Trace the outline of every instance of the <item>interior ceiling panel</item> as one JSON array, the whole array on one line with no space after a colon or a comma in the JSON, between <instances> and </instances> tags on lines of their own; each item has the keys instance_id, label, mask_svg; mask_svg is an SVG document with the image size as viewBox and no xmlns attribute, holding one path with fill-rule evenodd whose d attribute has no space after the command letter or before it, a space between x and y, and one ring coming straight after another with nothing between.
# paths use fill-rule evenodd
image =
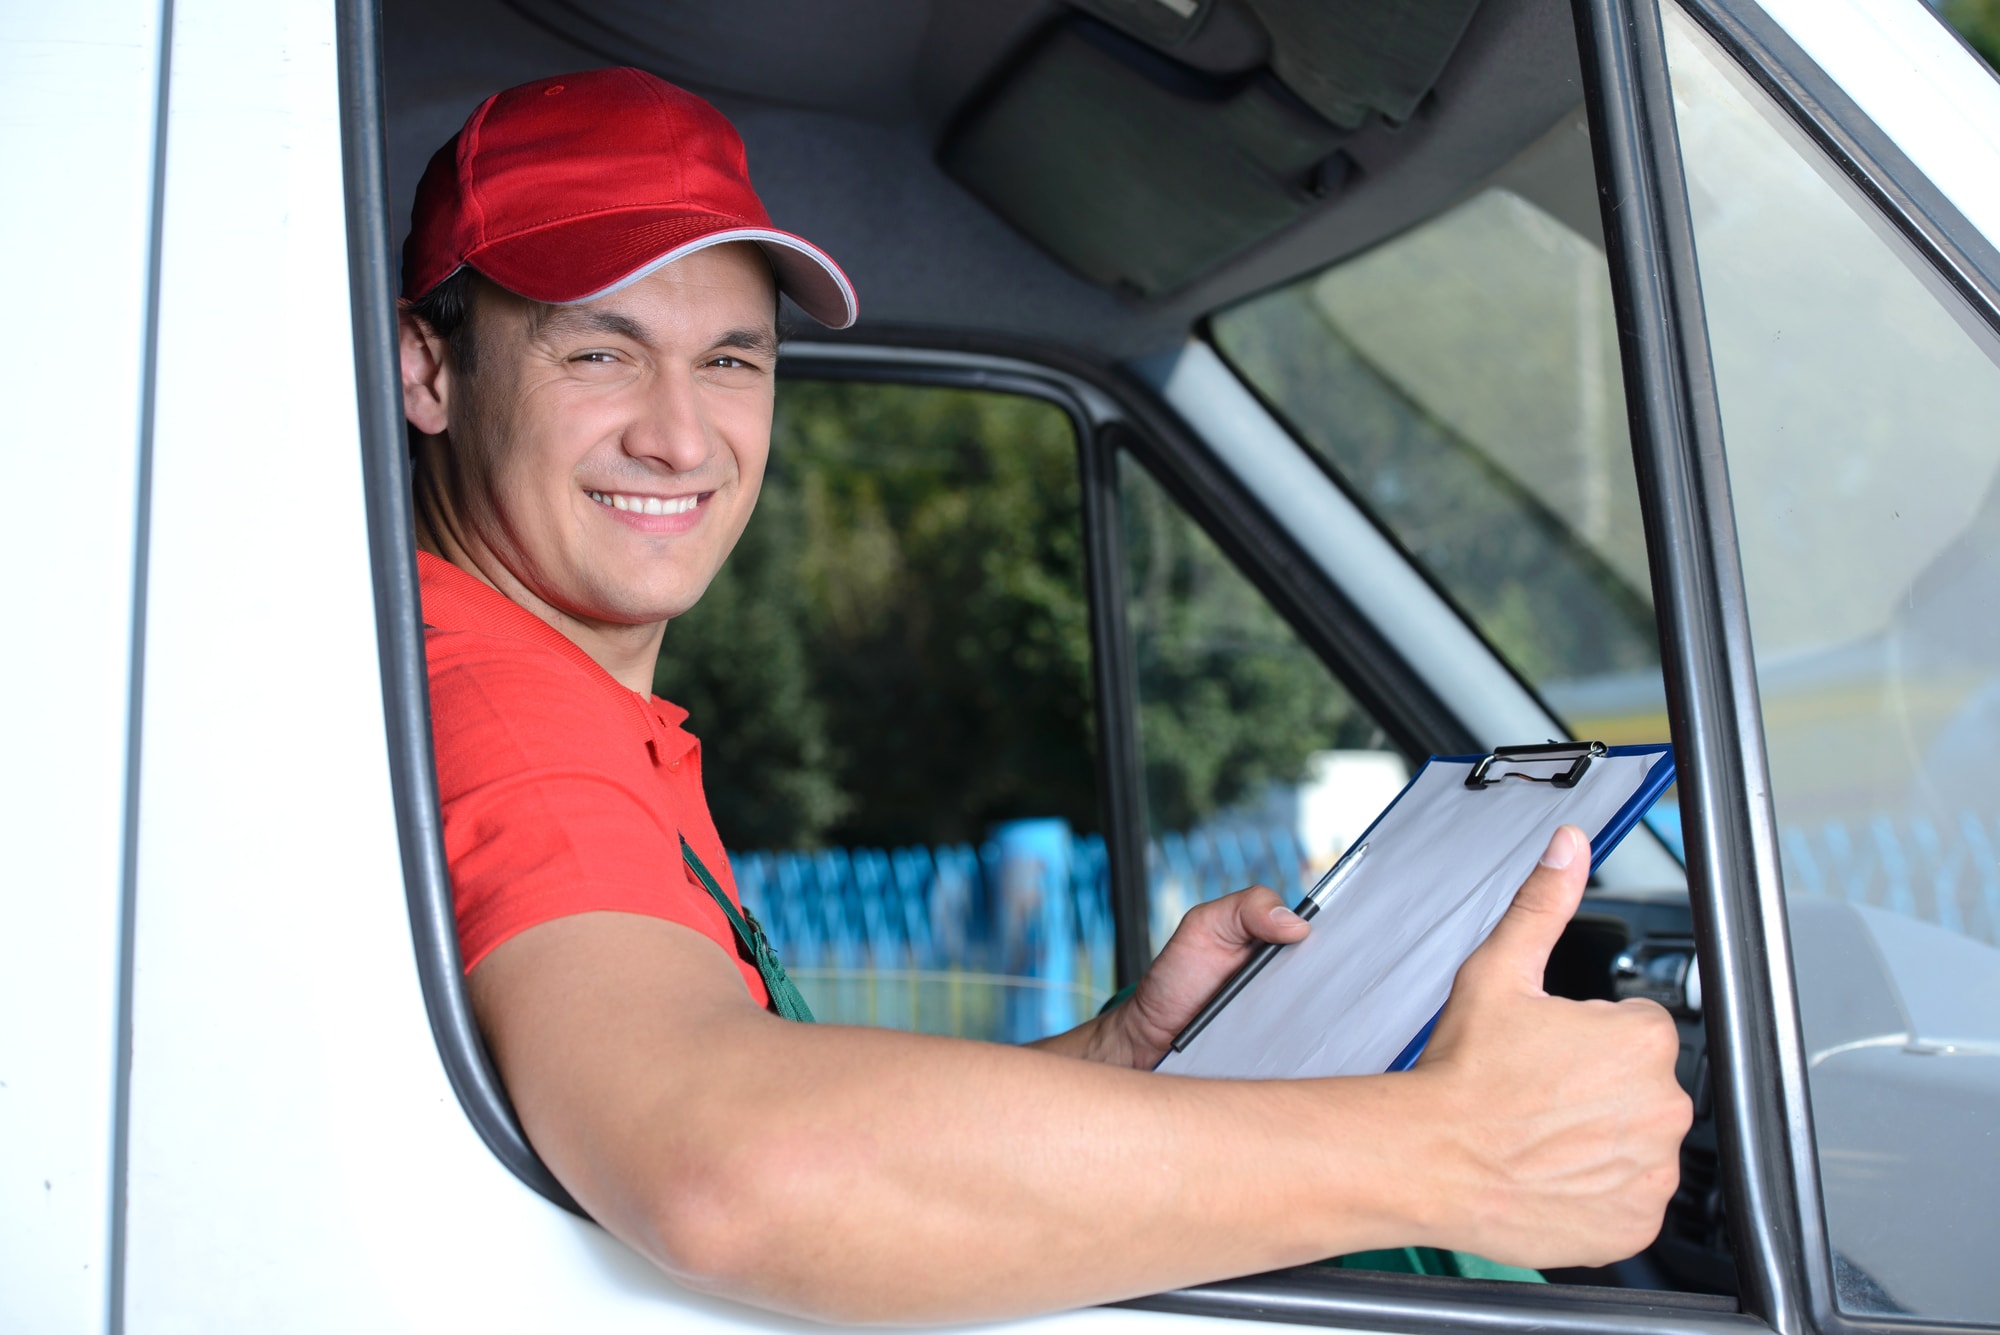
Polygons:
<instances>
[{"instance_id":1,"label":"interior ceiling panel","mask_svg":"<svg viewBox=\"0 0 2000 1335\"><path fill-rule=\"evenodd\" d=\"M913 75L931 14L928 0L735 0L722 4L668 4L650 0L506 0L522 17L598 51L608 60L643 66L669 79L714 94L735 94L788 105L888 120L905 119L914 112Z\"/></svg>"},{"instance_id":2,"label":"interior ceiling panel","mask_svg":"<svg viewBox=\"0 0 2000 1335\"><path fill-rule=\"evenodd\" d=\"M952 120L1065 7L1054 0L746 0L726 6L675 0L384 0L391 190L398 203L397 235L407 227L407 204L426 161L485 95L531 78L616 62L640 64L710 97L743 131L754 177L777 223L821 242L853 275L862 299L861 337L888 325L1014 336L1060 345L1109 363L1177 344L1206 312L1373 244L1460 199L1582 100L1567 0L1483 0L1435 87L1405 126L1368 125L1344 145L1360 168L1353 186L1195 284L1154 302L1118 296L1071 273L942 173L936 151ZM1266 60L1260 32L1218 12L1172 54L1203 68L1239 68Z\"/></svg>"},{"instance_id":3,"label":"interior ceiling panel","mask_svg":"<svg viewBox=\"0 0 2000 1335\"><path fill-rule=\"evenodd\" d=\"M676 0L499 0L519 18L606 61L637 65L713 98L735 95L761 102L893 122L948 113L1027 33L1058 11L1058 0L978 0L974 3L942 3L937 0L732 0L726 4L681 3Z\"/></svg>"}]
</instances>

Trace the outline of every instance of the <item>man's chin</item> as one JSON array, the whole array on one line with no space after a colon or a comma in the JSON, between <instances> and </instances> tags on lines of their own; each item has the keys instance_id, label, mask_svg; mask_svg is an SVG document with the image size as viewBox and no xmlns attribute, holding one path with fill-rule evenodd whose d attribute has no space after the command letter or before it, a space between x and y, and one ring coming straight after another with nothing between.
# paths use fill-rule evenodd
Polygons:
<instances>
[{"instance_id":1,"label":"man's chin","mask_svg":"<svg viewBox=\"0 0 2000 1335\"><path fill-rule=\"evenodd\" d=\"M652 627L679 617L696 605L709 584L705 579L699 587L690 589L684 585L666 588L599 590L597 596L572 609L570 613L582 619L609 626Z\"/></svg>"}]
</instances>

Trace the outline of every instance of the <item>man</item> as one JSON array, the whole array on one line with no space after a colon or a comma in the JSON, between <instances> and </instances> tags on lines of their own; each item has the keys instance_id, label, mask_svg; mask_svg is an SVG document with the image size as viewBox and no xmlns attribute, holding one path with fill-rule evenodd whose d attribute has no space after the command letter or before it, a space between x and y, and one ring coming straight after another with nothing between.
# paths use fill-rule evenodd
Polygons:
<instances>
[{"instance_id":1,"label":"man","mask_svg":"<svg viewBox=\"0 0 2000 1335\"><path fill-rule=\"evenodd\" d=\"M1379 1247L1435 1245L1528 1266L1610 1261L1650 1242L1671 1192L1690 1107L1671 1077L1676 1034L1657 1006L1564 1002L1541 993L1544 959L1580 897L1589 861L1582 836L1563 829L1488 944L1465 966L1423 1061L1402 1076L1298 1082L1189 1081L1149 1074L1168 1040L1258 941L1296 941L1308 930L1267 888L1250 889L1191 912L1130 1000L1075 1030L1024 1049L789 1021L785 983L739 916L725 856L701 796L700 753L676 708L647 694L665 624L694 605L745 527L769 451L780 290L825 324L852 323L854 294L830 258L770 224L750 187L736 133L701 100L630 69L533 82L490 99L430 165L413 210L402 335L443 813L471 999L529 1138L591 1216L688 1285L780 1310L846 1320L978 1319L1098 1302Z\"/></svg>"}]
</instances>

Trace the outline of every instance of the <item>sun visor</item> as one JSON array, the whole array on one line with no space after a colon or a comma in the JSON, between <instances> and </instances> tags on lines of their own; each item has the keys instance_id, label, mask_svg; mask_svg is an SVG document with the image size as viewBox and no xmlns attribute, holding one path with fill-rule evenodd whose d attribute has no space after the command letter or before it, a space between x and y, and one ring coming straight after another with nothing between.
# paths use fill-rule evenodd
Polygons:
<instances>
[{"instance_id":1,"label":"sun visor","mask_svg":"<svg viewBox=\"0 0 2000 1335\"><path fill-rule=\"evenodd\" d=\"M1137 297L1154 297L1183 287L1279 230L1344 183L1353 165L1338 149L1348 135L1294 95L1267 69L1223 76L1173 60L1122 31L1079 15L1054 24L957 125L939 152L944 170L1027 235L1086 278Z\"/></svg>"},{"instance_id":2,"label":"sun visor","mask_svg":"<svg viewBox=\"0 0 2000 1335\"><path fill-rule=\"evenodd\" d=\"M1061 261L1092 281L1143 299L1178 291L1256 246L1350 184L1356 165L1341 147L1357 131L1407 121L1439 77L1478 5L1475 0L1073 0L1080 11L1052 24L961 117L939 150L943 170ZM1253 51L1248 67L1218 67L1218 51Z\"/></svg>"}]
</instances>

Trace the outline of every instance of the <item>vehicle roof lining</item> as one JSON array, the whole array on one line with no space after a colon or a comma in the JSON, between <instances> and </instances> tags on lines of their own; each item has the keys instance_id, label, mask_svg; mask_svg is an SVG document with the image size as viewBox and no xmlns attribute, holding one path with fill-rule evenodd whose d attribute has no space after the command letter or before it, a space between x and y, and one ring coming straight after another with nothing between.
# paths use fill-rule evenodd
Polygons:
<instances>
[{"instance_id":1,"label":"vehicle roof lining","mask_svg":"<svg viewBox=\"0 0 2000 1335\"><path fill-rule=\"evenodd\" d=\"M401 238L414 185L429 157L485 95L528 79L623 59L655 69L710 97L742 130L757 184L777 224L810 237L842 262L861 293L863 339L875 324L1015 338L1064 346L1100 363L1127 360L1177 345L1208 312L1373 245L1460 199L1577 108L1582 96L1571 10L1565 0L1483 0L1433 91L1405 126L1364 126L1344 146L1361 169L1354 186L1182 290L1149 302L1120 296L1077 277L943 174L936 149L950 118L1039 30L1068 9L1049 0L844 0L838 24L821 0L740 0L729 8L632 0L500 0L384 0L392 229ZM1256 55L1239 33L1219 28L1220 39L1173 52L1177 58L1221 67ZM653 24L638 41L617 24Z\"/></svg>"}]
</instances>

